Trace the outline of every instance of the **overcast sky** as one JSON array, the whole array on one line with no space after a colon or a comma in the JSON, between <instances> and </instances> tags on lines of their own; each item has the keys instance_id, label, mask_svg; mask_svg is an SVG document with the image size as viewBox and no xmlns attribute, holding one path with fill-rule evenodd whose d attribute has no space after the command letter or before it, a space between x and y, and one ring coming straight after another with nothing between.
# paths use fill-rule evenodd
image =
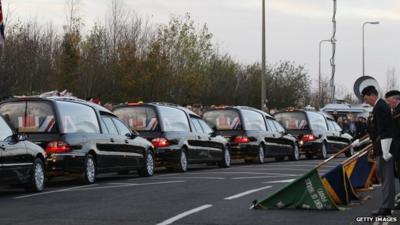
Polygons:
<instances>
[{"instance_id":1,"label":"overcast sky","mask_svg":"<svg viewBox=\"0 0 400 225\"><path fill-rule=\"evenodd\" d=\"M362 72L362 23L366 21L380 21L381 25L367 25L366 30L366 74L371 75L378 79L382 86L386 86L386 76L388 68L395 68L399 76L400 72L400 0L338 0L337 29L337 49L336 62L337 66L336 85L351 91L353 83ZM228 53L241 63L252 63L261 61L261 0L124 0L127 6L141 16L150 18L153 23L167 23L171 14L182 15L189 11L196 23L202 24L206 23L214 36L214 41L219 44L222 51ZM282 60L290 60L305 66L314 81L315 88L318 72L318 42L323 39L330 39L332 32L331 20L333 0L267 0L267 63L276 63ZM60 28L65 20L65 0L2 0L4 10L10 9L13 19L19 16L23 21L36 17L44 23L51 21ZM80 13L88 27L96 21L104 21L105 12L110 5L111 0L81 0L82 4ZM329 59L331 52L330 44L325 44L323 48L323 61L322 70L324 76L329 77L330 73Z\"/></svg>"}]
</instances>

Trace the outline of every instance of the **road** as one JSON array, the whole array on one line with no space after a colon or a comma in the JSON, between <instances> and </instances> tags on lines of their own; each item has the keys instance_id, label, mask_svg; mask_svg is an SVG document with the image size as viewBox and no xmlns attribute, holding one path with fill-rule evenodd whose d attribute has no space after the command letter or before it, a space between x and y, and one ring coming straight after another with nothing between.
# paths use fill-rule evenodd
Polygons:
<instances>
[{"instance_id":1,"label":"road","mask_svg":"<svg viewBox=\"0 0 400 225\"><path fill-rule=\"evenodd\" d=\"M268 195L278 190L295 178L300 176L318 163L318 160L301 160L296 162L285 161L281 162L269 161L262 165L249 165L238 163L227 169L221 169L211 166L193 166L188 173L170 173L162 171L150 178L140 178L136 174L120 176L113 174L102 175L94 185L82 186L76 181L72 179L58 179L50 181L45 192L34 194L30 194L16 188L6 189L0 189L0 225L36 225L40 224L63 225L109 225L113 224L140 225L166 225L171 224L204 225L261 225L272 224L321 225L368 224L354 221L356 216L370 216L370 211L378 207L380 199L379 186L370 192L364 193L363 197L368 195L372 198L360 204L355 204L342 211L275 210L249 210L252 200L262 200ZM338 158L320 170L321 175L345 158ZM388 223L373 223L375 225Z\"/></svg>"}]
</instances>

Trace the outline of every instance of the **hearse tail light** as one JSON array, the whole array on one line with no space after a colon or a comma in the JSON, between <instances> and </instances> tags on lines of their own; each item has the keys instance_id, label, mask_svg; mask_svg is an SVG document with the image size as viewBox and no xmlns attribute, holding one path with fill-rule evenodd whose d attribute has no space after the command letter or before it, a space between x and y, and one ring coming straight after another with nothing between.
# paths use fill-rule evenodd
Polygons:
<instances>
[{"instance_id":1,"label":"hearse tail light","mask_svg":"<svg viewBox=\"0 0 400 225\"><path fill-rule=\"evenodd\" d=\"M234 143L241 144L245 143L249 143L250 141L250 139L246 136L238 136L234 138Z\"/></svg>"},{"instance_id":2,"label":"hearse tail light","mask_svg":"<svg viewBox=\"0 0 400 225\"><path fill-rule=\"evenodd\" d=\"M166 147L170 146L170 144L168 140L164 138L154 138L156 139L152 139L152 141L151 141L155 149L156 148Z\"/></svg>"},{"instance_id":3,"label":"hearse tail light","mask_svg":"<svg viewBox=\"0 0 400 225\"><path fill-rule=\"evenodd\" d=\"M71 152L71 147L66 143L62 141L53 141L48 143L45 149L45 151L47 154L60 153L64 153Z\"/></svg>"},{"instance_id":4,"label":"hearse tail light","mask_svg":"<svg viewBox=\"0 0 400 225\"><path fill-rule=\"evenodd\" d=\"M317 138L316 136L311 134L306 134L308 135L304 135L301 137L301 141L306 142L311 142L316 140Z\"/></svg>"}]
</instances>

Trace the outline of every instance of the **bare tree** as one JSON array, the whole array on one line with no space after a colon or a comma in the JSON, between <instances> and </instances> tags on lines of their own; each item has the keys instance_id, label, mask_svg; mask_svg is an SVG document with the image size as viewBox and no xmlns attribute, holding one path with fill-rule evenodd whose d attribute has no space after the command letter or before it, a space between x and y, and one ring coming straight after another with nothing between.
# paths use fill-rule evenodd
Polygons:
<instances>
[{"instance_id":1,"label":"bare tree","mask_svg":"<svg viewBox=\"0 0 400 225\"><path fill-rule=\"evenodd\" d=\"M330 80L327 78L323 78L321 81L321 91L320 93L316 92L315 93L311 93L310 98L308 104L314 106L318 107L316 108L321 108L325 106L326 104L330 102L331 97L331 93Z\"/></svg>"},{"instance_id":2,"label":"bare tree","mask_svg":"<svg viewBox=\"0 0 400 225\"><path fill-rule=\"evenodd\" d=\"M261 68L260 64L244 65L237 62L228 54L220 53L213 43L211 34L205 26L197 26L189 15L181 17L172 17L170 23L163 25L150 25L147 20L137 16L133 11L129 11L122 0L112 0L107 17L107 22L93 25L86 35L81 35L82 24L79 17L79 0L66 0L66 25L63 32L57 33L51 24L44 25L32 20L28 22L16 22L8 27L7 46L0 57L0 96L34 94L54 89L68 89L79 97L97 96L104 102L111 101L115 103L129 101L169 101L181 104L190 103L243 105L258 106L260 99L259 90ZM269 65L267 70L269 107L274 108L282 108L290 106L304 106L310 97L310 83L308 73L303 66L285 61L275 65ZM329 93L323 89L325 97Z\"/></svg>"},{"instance_id":3,"label":"bare tree","mask_svg":"<svg viewBox=\"0 0 400 225\"><path fill-rule=\"evenodd\" d=\"M76 25L81 22L80 19L79 12L81 1L82 0L65 0L66 18L66 29L69 31L73 30Z\"/></svg>"},{"instance_id":4,"label":"bare tree","mask_svg":"<svg viewBox=\"0 0 400 225\"><path fill-rule=\"evenodd\" d=\"M106 22L108 29L108 31L110 38L113 52L114 56L117 49L118 43L126 31L126 28L130 15L129 11L126 10L125 4L123 0L112 0L111 3L111 7L109 12L107 13Z\"/></svg>"},{"instance_id":5,"label":"bare tree","mask_svg":"<svg viewBox=\"0 0 400 225\"><path fill-rule=\"evenodd\" d=\"M351 93L346 93L344 96L343 101L346 103L351 104L355 104L359 102L355 97L355 95Z\"/></svg>"}]
</instances>

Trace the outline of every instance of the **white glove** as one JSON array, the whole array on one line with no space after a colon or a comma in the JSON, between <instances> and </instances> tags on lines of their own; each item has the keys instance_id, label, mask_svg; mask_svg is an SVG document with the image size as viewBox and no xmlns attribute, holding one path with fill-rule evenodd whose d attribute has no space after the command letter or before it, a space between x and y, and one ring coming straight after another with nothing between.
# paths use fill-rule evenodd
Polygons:
<instances>
[{"instance_id":1,"label":"white glove","mask_svg":"<svg viewBox=\"0 0 400 225\"><path fill-rule=\"evenodd\" d=\"M388 138L386 139L382 139L381 142L382 151L383 155L383 159L386 161L388 161L392 158L392 154L388 151L390 151L391 144L392 142L392 138Z\"/></svg>"},{"instance_id":2,"label":"white glove","mask_svg":"<svg viewBox=\"0 0 400 225\"><path fill-rule=\"evenodd\" d=\"M357 139L354 141L352 141L354 142L350 145L354 148L361 146L366 143L370 142L370 138L369 137L361 141L359 140L361 139Z\"/></svg>"},{"instance_id":3,"label":"white glove","mask_svg":"<svg viewBox=\"0 0 400 225\"><path fill-rule=\"evenodd\" d=\"M354 140L351 144L352 147L355 148L360 146L360 141L361 140L358 139Z\"/></svg>"}]
</instances>

